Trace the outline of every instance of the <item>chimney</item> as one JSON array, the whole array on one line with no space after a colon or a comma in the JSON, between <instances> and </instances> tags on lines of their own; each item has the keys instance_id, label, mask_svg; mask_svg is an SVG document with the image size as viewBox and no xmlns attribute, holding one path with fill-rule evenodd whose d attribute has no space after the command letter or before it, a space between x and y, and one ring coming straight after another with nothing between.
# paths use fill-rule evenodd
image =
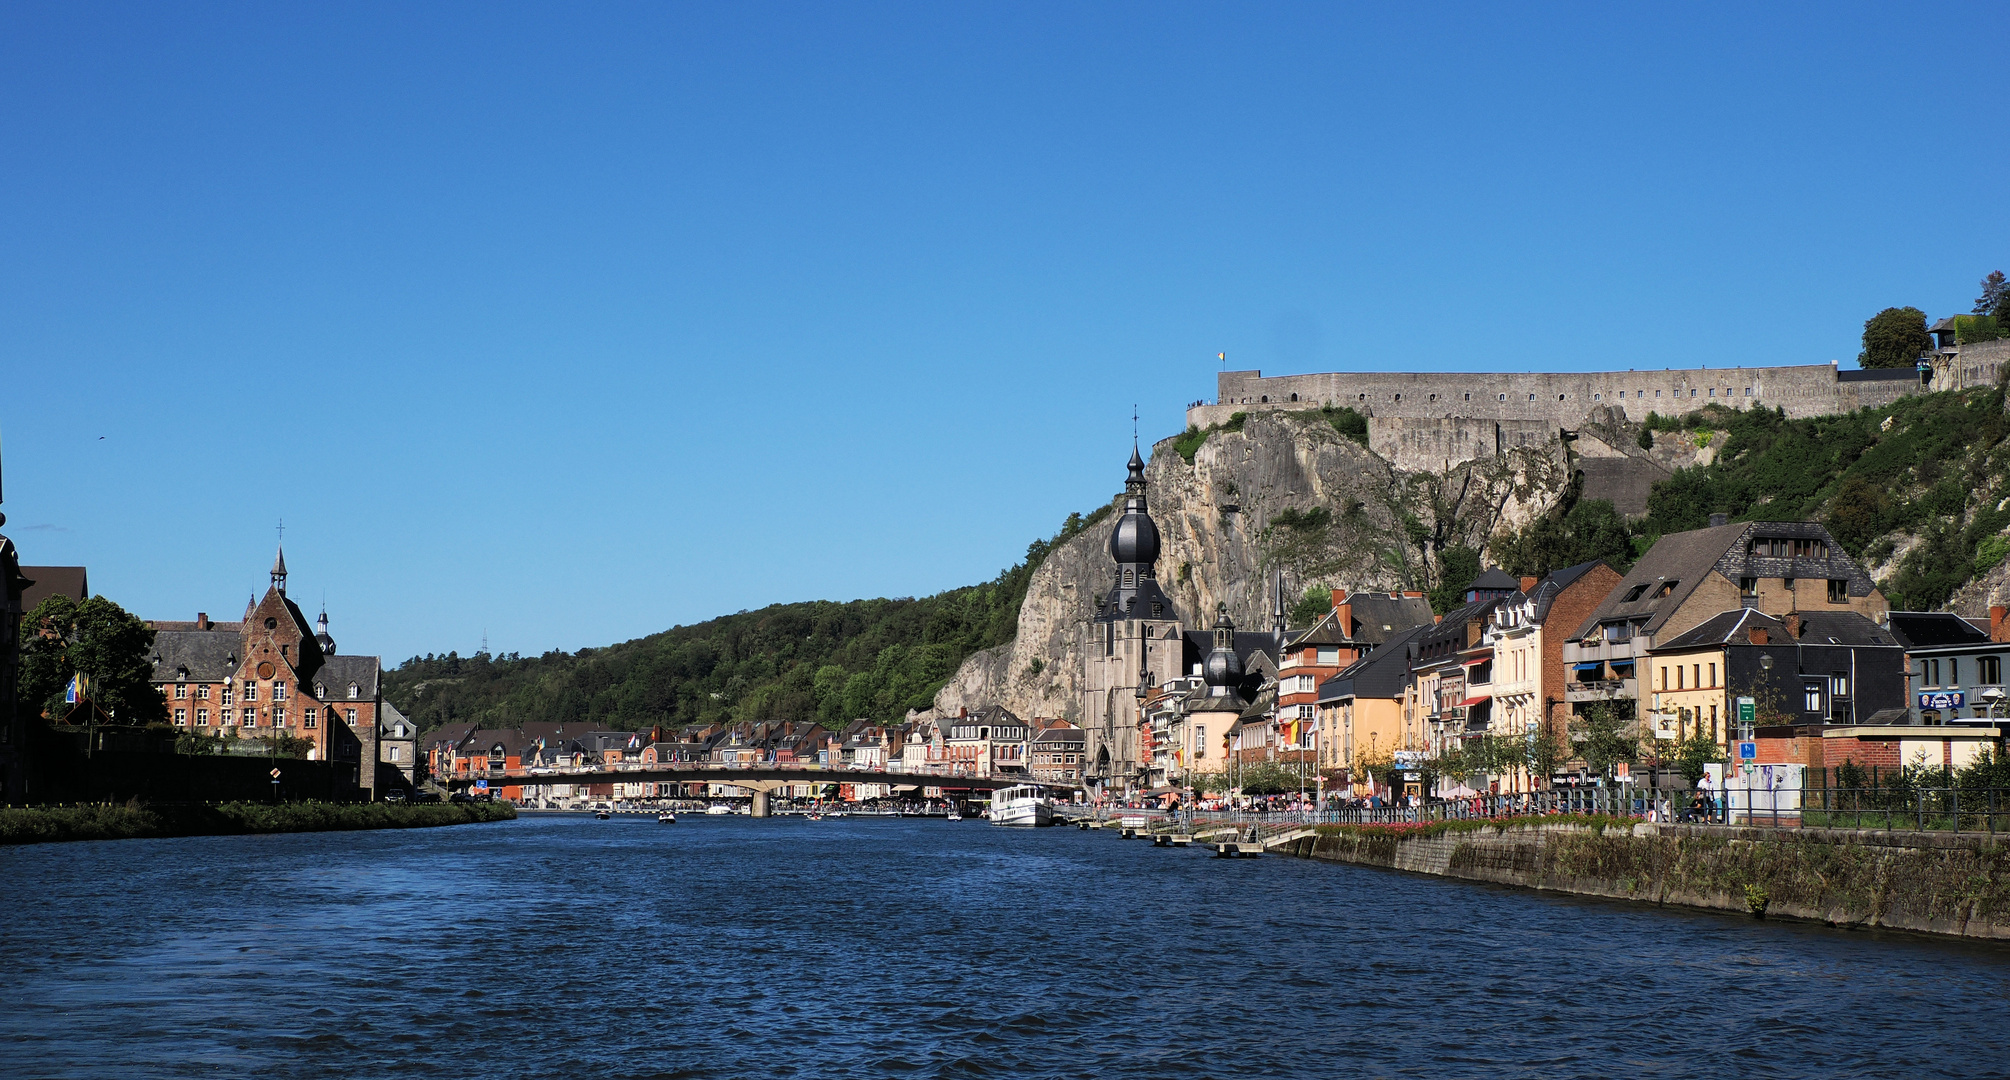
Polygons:
<instances>
[{"instance_id":1,"label":"chimney","mask_svg":"<svg viewBox=\"0 0 2010 1080\"><path fill-rule=\"evenodd\" d=\"M1769 643L1769 633L1765 627L1752 627L1748 633L1748 639L1752 645L1765 645Z\"/></svg>"},{"instance_id":2,"label":"chimney","mask_svg":"<svg viewBox=\"0 0 2010 1080\"><path fill-rule=\"evenodd\" d=\"M205 631L210 629L210 622L205 612L198 612L196 620L196 629Z\"/></svg>"},{"instance_id":3,"label":"chimney","mask_svg":"<svg viewBox=\"0 0 2010 1080\"><path fill-rule=\"evenodd\" d=\"M1423 598L1425 594L1420 591L1406 591L1401 594L1403 598Z\"/></svg>"},{"instance_id":4,"label":"chimney","mask_svg":"<svg viewBox=\"0 0 2010 1080\"><path fill-rule=\"evenodd\" d=\"M1709 525L1712 527L1722 526L1728 524L1728 515L1725 513L1713 513L1709 515Z\"/></svg>"},{"instance_id":5,"label":"chimney","mask_svg":"<svg viewBox=\"0 0 2010 1080\"><path fill-rule=\"evenodd\" d=\"M1538 583L1538 578L1531 576L1522 576L1520 580L1521 591L1525 593L1532 593Z\"/></svg>"},{"instance_id":6,"label":"chimney","mask_svg":"<svg viewBox=\"0 0 2010 1080\"><path fill-rule=\"evenodd\" d=\"M1989 608L1990 624L1990 639L1995 642L2003 642L2010 641L2010 607L1999 605L1993 605Z\"/></svg>"},{"instance_id":7,"label":"chimney","mask_svg":"<svg viewBox=\"0 0 2010 1080\"><path fill-rule=\"evenodd\" d=\"M1802 619L1797 613L1790 613L1782 618L1792 638L1799 639L1803 633L1803 624Z\"/></svg>"},{"instance_id":8,"label":"chimney","mask_svg":"<svg viewBox=\"0 0 2010 1080\"><path fill-rule=\"evenodd\" d=\"M1331 594L1333 606L1336 613L1336 622L1343 636L1353 638L1353 622L1351 612L1351 602L1347 600L1348 594L1345 589L1334 589Z\"/></svg>"}]
</instances>

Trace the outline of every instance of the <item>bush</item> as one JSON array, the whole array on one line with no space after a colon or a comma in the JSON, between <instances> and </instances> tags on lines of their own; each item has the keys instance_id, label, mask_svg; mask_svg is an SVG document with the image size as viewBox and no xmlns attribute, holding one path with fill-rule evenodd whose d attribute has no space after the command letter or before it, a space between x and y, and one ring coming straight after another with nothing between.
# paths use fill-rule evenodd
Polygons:
<instances>
[{"instance_id":1,"label":"bush","mask_svg":"<svg viewBox=\"0 0 2010 1080\"><path fill-rule=\"evenodd\" d=\"M1953 322L1957 344L1963 345L1996 340L2004 336L2003 329L1995 317L1988 315L1963 315L1954 317Z\"/></svg>"},{"instance_id":2,"label":"bush","mask_svg":"<svg viewBox=\"0 0 2010 1080\"><path fill-rule=\"evenodd\" d=\"M150 806L134 800L124 804L97 804L72 807L0 808L0 845L79 840L150 838L178 836L432 827L515 819L515 808L506 803L484 802L453 804L341 804L310 801L278 804L244 803Z\"/></svg>"},{"instance_id":3,"label":"bush","mask_svg":"<svg viewBox=\"0 0 2010 1080\"><path fill-rule=\"evenodd\" d=\"M1188 464L1192 464L1198 451L1205 442L1208 433L1190 425L1184 433L1173 440L1172 447Z\"/></svg>"}]
</instances>

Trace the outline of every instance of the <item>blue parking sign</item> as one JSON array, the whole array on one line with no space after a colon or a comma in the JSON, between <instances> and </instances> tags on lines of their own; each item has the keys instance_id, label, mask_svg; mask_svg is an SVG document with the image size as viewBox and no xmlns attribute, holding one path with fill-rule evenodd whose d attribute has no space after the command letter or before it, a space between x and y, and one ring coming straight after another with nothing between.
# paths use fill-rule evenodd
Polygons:
<instances>
[{"instance_id":1,"label":"blue parking sign","mask_svg":"<svg viewBox=\"0 0 2010 1080\"><path fill-rule=\"evenodd\" d=\"M476 789L485 791L489 787L487 779L478 779L475 785Z\"/></svg>"},{"instance_id":2,"label":"blue parking sign","mask_svg":"<svg viewBox=\"0 0 2010 1080\"><path fill-rule=\"evenodd\" d=\"M1738 755L1741 760L1748 761L1756 760L1756 743L1751 741L1741 741L1738 745Z\"/></svg>"}]
</instances>

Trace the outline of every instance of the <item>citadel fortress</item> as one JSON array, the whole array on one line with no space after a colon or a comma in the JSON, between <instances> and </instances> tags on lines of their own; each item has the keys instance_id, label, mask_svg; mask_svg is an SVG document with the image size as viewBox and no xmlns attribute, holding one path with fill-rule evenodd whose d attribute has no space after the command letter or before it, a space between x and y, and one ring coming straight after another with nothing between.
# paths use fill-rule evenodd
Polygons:
<instances>
[{"instance_id":1,"label":"citadel fortress","mask_svg":"<svg viewBox=\"0 0 2010 1080\"><path fill-rule=\"evenodd\" d=\"M1515 448L1546 446L1602 419L1642 423L1650 412L1677 417L1709 406L1782 408L1791 419L1836 414L1886 406L1907 395L1992 384L2010 358L2010 339L1956 347L1950 336L1916 369L1840 369L1836 364L1558 373L1340 372L1265 377L1257 370L1220 372L1216 401L1189 406L1186 423L1202 430L1225 422L1237 412L1349 407L1367 417L1370 449L1403 470L1438 470Z\"/></svg>"}]
</instances>

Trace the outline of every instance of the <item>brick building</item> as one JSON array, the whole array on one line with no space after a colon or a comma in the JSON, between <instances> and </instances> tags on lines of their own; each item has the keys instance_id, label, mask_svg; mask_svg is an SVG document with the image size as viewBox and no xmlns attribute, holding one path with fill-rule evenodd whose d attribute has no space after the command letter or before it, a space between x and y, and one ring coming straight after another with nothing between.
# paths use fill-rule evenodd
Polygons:
<instances>
[{"instance_id":1,"label":"brick building","mask_svg":"<svg viewBox=\"0 0 2010 1080\"><path fill-rule=\"evenodd\" d=\"M282 550L276 557L267 594L247 607L242 622L214 622L201 612L193 622L153 621L152 683L163 694L172 724L201 734L266 741L289 738L306 740L308 759L351 763L356 785L374 796L398 771L379 779L379 725L383 717L379 657L338 655L323 611L316 631L286 592L287 573Z\"/></svg>"}]
</instances>

